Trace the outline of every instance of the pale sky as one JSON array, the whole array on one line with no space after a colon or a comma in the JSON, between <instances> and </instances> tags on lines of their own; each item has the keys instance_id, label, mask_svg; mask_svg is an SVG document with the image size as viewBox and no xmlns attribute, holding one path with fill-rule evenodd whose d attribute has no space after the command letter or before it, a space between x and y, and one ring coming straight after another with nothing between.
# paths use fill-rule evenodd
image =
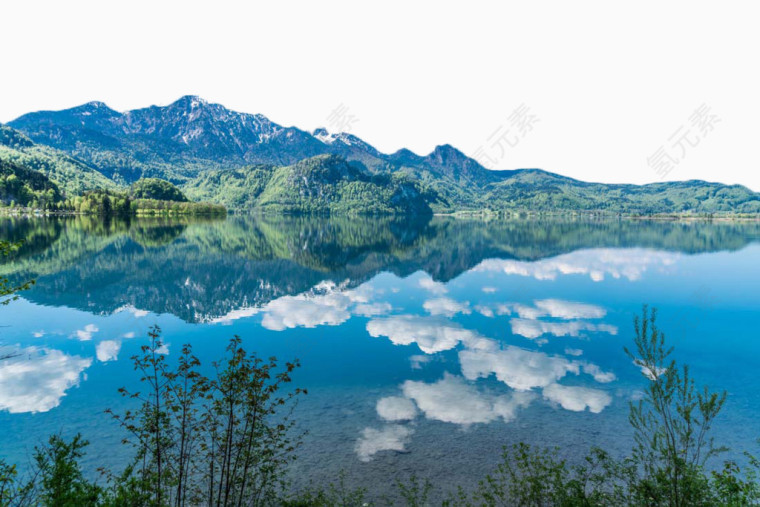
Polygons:
<instances>
[{"instance_id":1,"label":"pale sky","mask_svg":"<svg viewBox=\"0 0 760 507\"><path fill-rule=\"evenodd\" d=\"M643 183L664 180L700 179L743 184L760 192L760 72L758 66L760 4L756 2L644 1L423 2L291 1L284 2L63 1L2 2L0 28L5 44L0 81L0 122L7 122L28 111L68 108L97 99L119 110L166 104L191 93L239 111L263 114L279 124L311 130L322 125L336 131L342 125L385 153L406 147L422 155L447 142L497 169L536 167L588 181Z\"/></svg>"}]
</instances>

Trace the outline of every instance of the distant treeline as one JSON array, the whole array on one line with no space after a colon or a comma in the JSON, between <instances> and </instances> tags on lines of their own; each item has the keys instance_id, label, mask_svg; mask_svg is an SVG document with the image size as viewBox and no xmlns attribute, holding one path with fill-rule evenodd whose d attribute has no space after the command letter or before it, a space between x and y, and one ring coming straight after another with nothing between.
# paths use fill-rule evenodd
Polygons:
<instances>
[{"instance_id":1,"label":"distant treeline","mask_svg":"<svg viewBox=\"0 0 760 507\"><path fill-rule=\"evenodd\" d=\"M89 190L72 197L65 197L60 191L57 185L43 174L9 162L0 161L0 206L11 208L28 208L49 212L92 214L104 216L149 215L185 215L192 214L217 215L226 213L226 207L218 204L192 202L174 185L164 180L149 178L138 180L129 189L122 191L107 189Z\"/></svg>"},{"instance_id":2,"label":"distant treeline","mask_svg":"<svg viewBox=\"0 0 760 507\"><path fill-rule=\"evenodd\" d=\"M222 205L206 203L171 201L165 201L154 199L135 199L125 193L97 190L99 191L90 191L78 196L58 202L51 202L44 200L35 200L26 203L10 201L8 208L27 207L49 212L72 213L106 216L151 215L222 215L226 213L226 208Z\"/></svg>"}]
</instances>

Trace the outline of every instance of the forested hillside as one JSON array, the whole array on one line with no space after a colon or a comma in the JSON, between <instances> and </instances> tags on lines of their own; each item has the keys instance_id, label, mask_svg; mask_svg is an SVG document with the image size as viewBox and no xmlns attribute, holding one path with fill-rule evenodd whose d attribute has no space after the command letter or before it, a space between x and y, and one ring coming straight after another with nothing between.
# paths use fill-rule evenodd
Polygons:
<instances>
[{"instance_id":1,"label":"forested hillside","mask_svg":"<svg viewBox=\"0 0 760 507\"><path fill-rule=\"evenodd\" d=\"M492 211L571 211L634 214L755 214L760 213L760 195L743 186L698 181L666 182L644 185L588 183L537 169L489 170L454 147L443 144L424 157L405 149L386 155L354 135L317 129L312 133L274 123L262 115L235 112L191 95L172 103L119 113L100 102L91 102L71 109L30 113L0 127L0 159L45 174L67 200L93 190L128 192L135 199L184 202L187 198L221 204L231 209L267 212L335 214L417 214Z\"/></svg>"}]
</instances>

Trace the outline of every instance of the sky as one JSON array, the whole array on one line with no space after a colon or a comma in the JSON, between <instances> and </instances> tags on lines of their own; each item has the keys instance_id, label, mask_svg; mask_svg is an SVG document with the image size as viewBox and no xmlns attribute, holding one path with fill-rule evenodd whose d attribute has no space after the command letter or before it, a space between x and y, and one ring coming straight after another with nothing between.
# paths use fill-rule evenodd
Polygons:
<instances>
[{"instance_id":1,"label":"sky","mask_svg":"<svg viewBox=\"0 0 760 507\"><path fill-rule=\"evenodd\" d=\"M641 183L693 179L743 184L759 192L760 76L757 62L760 34L756 27L760 6L757 2L645 1L419 2L294 1L282 2L66 1L3 2L0 29L6 43L0 80L0 122L7 122L29 111L68 108L97 99L120 111L172 102L189 93L238 111L263 114L278 124L310 130L322 126L331 131L349 131L388 154L404 147L427 155L437 145L449 143L493 169L539 168L588 181Z\"/></svg>"}]
</instances>

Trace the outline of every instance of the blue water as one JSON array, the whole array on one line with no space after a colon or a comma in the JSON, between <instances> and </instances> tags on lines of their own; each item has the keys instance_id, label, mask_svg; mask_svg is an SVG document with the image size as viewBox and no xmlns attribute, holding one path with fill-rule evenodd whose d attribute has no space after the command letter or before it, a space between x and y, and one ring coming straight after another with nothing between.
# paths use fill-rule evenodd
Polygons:
<instances>
[{"instance_id":1,"label":"blue water","mask_svg":"<svg viewBox=\"0 0 760 507\"><path fill-rule=\"evenodd\" d=\"M0 238L27 241L15 257L3 262L0 273L14 280L35 278L38 284L0 313L0 362L0 458L24 465L32 448L52 433L82 433L91 443L84 465L91 473L98 466L120 467L130 451L119 444L121 429L102 411L125 407L116 389L137 383L130 358L145 341L149 326L161 326L170 361L183 343L191 343L205 365L222 356L228 338L240 334L246 347L263 356L302 360L293 384L309 390L295 411L299 430L308 431L291 475L296 485L333 479L345 469L348 482L382 492L393 479L414 473L442 486L473 484L498 463L501 446L521 441L559 447L569 459L578 459L594 444L622 455L630 448L632 435L627 423L628 403L640 396L644 379L622 350L633 339L632 319L644 302L659 309L659 322L680 361L689 364L697 381L730 393L714 431L716 440L732 447L724 458L739 459L743 450L757 451L760 372L760 226L756 223L698 223L522 219L485 221L442 218L419 221L231 217L221 221L165 221L99 222L93 219L4 219L0 224Z\"/></svg>"}]
</instances>

